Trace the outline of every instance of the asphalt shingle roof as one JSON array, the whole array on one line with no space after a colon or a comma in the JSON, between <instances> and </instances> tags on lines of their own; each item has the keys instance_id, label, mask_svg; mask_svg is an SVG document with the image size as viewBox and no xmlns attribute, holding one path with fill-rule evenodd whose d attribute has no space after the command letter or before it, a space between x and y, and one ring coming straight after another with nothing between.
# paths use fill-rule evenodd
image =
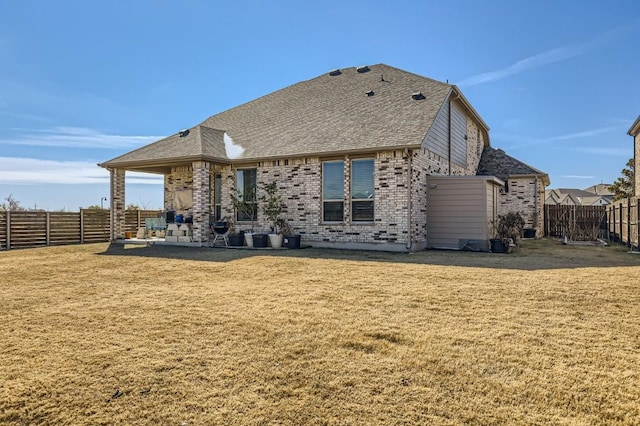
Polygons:
<instances>
[{"instance_id":1,"label":"asphalt shingle roof","mask_svg":"<svg viewBox=\"0 0 640 426\"><path fill-rule=\"evenodd\" d=\"M496 149L489 146L485 146L482 153L478 166L477 175L488 175L495 176L506 182L510 176L525 175L538 175L544 177L547 181L549 176L545 173L516 159L508 155L501 149Z\"/></svg>"},{"instance_id":2,"label":"asphalt shingle roof","mask_svg":"<svg viewBox=\"0 0 640 426\"><path fill-rule=\"evenodd\" d=\"M368 67L369 71L361 72L356 68L342 69L338 76L328 72L318 77L298 83L215 115L191 129L188 136L173 135L103 163L105 167L125 166L136 163L162 162L174 159L196 158L209 160L230 161L225 152L223 136L225 131L244 151L238 160L248 160L344 152L420 146L441 107L452 91L454 86L381 64ZM411 95L420 91L426 98L415 101Z\"/></svg>"}]
</instances>

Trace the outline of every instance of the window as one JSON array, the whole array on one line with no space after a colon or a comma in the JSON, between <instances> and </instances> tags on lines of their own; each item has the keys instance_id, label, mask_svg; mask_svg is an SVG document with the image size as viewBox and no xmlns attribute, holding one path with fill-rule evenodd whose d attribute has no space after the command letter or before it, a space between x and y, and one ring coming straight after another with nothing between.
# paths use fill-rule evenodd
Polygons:
<instances>
[{"instance_id":1,"label":"window","mask_svg":"<svg viewBox=\"0 0 640 426\"><path fill-rule=\"evenodd\" d=\"M353 160L351 164L351 211L352 221L374 221L374 161L371 159L364 159L362 160Z\"/></svg>"},{"instance_id":2,"label":"window","mask_svg":"<svg viewBox=\"0 0 640 426\"><path fill-rule=\"evenodd\" d=\"M236 185L237 191L235 203L237 211L237 221L253 221L257 220L257 216L258 208L256 188L257 188L257 169L240 169L236 171Z\"/></svg>"},{"instance_id":3,"label":"window","mask_svg":"<svg viewBox=\"0 0 640 426\"><path fill-rule=\"evenodd\" d=\"M330 222L340 222L344 221L344 161L328 161L323 163L322 168L322 187L323 209L323 221Z\"/></svg>"},{"instance_id":4,"label":"window","mask_svg":"<svg viewBox=\"0 0 640 426\"><path fill-rule=\"evenodd\" d=\"M222 180L220 174L215 174L214 179L214 216L217 221L222 219L221 208L221 200Z\"/></svg>"}]
</instances>

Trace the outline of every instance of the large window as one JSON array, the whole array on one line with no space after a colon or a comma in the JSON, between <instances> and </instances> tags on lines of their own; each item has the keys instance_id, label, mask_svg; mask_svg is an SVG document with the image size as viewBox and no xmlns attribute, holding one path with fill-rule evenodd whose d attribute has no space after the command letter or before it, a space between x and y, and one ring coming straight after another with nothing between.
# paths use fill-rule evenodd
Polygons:
<instances>
[{"instance_id":1,"label":"large window","mask_svg":"<svg viewBox=\"0 0 640 426\"><path fill-rule=\"evenodd\" d=\"M344 219L344 161L328 161L323 163L322 168L322 187L323 209L323 221L328 222L342 222Z\"/></svg>"},{"instance_id":2,"label":"large window","mask_svg":"<svg viewBox=\"0 0 640 426\"><path fill-rule=\"evenodd\" d=\"M240 169L236 171L236 185L237 191L235 203L237 210L237 221L253 221L257 220L258 205L257 200L257 173L256 169Z\"/></svg>"},{"instance_id":3,"label":"large window","mask_svg":"<svg viewBox=\"0 0 640 426\"><path fill-rule=\"evenodd\" d=\"M374 221L374 161L371 159L363 159L361 160L353 160L351 164L351 213L352 221Z\"/></svg>"}]
</instances>

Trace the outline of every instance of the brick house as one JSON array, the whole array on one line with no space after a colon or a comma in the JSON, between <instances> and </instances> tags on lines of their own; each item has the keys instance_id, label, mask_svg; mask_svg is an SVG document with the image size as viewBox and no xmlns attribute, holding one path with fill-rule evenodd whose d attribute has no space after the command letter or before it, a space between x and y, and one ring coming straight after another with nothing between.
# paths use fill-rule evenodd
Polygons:
<instances>
[{"instance_id":1,"label":"brick house","mask_svg":"<svg viewBox=\"0 0 640 426\"><path fill-rule=\"evenodd\" d=\"M408 251L427 248L427 209L426 180L428 176L475 176L484 150L490 148L488 127L457 87L379 63L373 66L335 70L310 80L301 82L210 117L198 125L100 164L111 172L112 241L124 235L125 171L160 173L164 176L164 209L188 212L193 218L193 243L205 245L209 237L209 217L234 217L238 229L267 229L268 224L260 208L253 220L234 210L232 196L243 189L276 181L285 206L284 215L293 230L301 235L304 243L315 246ZM544 179L533 190L529 180L539 172L523 176L509 175L510 195L505 202L540 207L544 202Z\"/></svg>"}]
</instances>

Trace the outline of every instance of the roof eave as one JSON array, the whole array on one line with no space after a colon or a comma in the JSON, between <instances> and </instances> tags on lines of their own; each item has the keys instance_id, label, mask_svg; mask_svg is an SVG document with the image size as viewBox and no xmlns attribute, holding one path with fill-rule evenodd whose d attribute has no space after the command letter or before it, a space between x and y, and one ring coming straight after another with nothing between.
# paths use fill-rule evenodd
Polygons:
<instances>
[{"instance_id":1,"label":"roof eave","mask_svg":"<svg viewBox=\"0 0 640 426\"><path fill-rule=\"evenodd\" d=\"M631 127L628 132L628 135L633 136L639 135L637 134L640 133L640 114Z\"/></svg>"},{"instance_id":2,"label":"roof eave","mask_svg":"<svg viewBox=\"0 0 640 426\"><path fill-rule=\"evenodd\" d=\"M134 167L138 168L151 167L164 167L174 165L178 163L183 163L197 161L207 161L216 163L229 164L232 162L227 158L214 157L210 156L195 155L195 156L174 157L166 159L133 160L127 161L109 161L102 163L98 163L98 166L109 169L110 168L121 168L125 169Z\"/></svg>"},{"instance_id":3,"label":"roof eave","mask_svg":"<svg viewBox=\"0 0 640 426\"><path fill-rule=\"evenodd\" d=\"M473 116L482 127L486 136L486 146L490 146L490 138L489 133L490 129L487 123L482 119L480 115L471 104L456 85L452 85L452 90L456 95L457 98Z\"/></svg>"},{"instance_id":4,"label":"roof eave","mask_svg":"<svg viewBox=\"0 0 640 426\"><path fill-rule=\"evenodd\" d=\"M545 187L546 186L550 185L550 179L548 174L544 173L536 173L534 174L511 174L510 173L509 178L529 178L533 177L540 178L543 182Z\"/></svg>"}]
</instances>

